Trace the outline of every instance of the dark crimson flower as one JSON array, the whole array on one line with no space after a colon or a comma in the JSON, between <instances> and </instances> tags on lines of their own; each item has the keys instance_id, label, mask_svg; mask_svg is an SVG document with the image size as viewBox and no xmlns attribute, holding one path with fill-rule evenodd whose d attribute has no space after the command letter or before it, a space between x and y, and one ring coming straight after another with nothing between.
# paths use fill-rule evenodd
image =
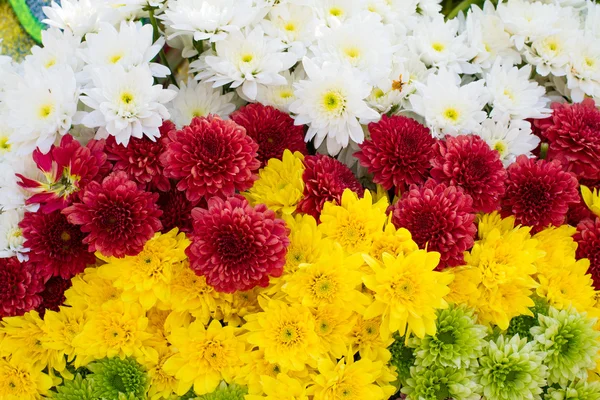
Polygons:
<instances>
[{"instance_id":1,"label":"dark crimson flower","mask_svg":"<svg viewBox=\"0 0 600 400\"><path fill-rule=\"evenodd\" d=\"M217 291L230 293L249 290L256 286L266 287L269 283L269 276L277 277L281 276L289 243L287 227L282 220L275 218L275 214L262 203L253 208L241 195L224 200L214 197L208 200L208 209L195 208L192 212L194 231L191 244L186 251L190 261L190 266L198 275L205 276L208 284L214 287Z\"/></svg>"},{"instance_id":2,"label":"dark crimson flower","mask_svg":"<svg viewBox=\"0 0 600 400\"><path fill-rule=\"evenodd\" d=\"M573 172L578 179L600 179L600 111L596 107L594 100L587 98L582 103L568 104L552 103L553 113L551 117L535 123L549 143L548 160L559 160L568 172Z\"/></svg>"},{"instance_id":3,"label":"dark crimson flower","mask_svg":"<svg viewBox=\"0 0 600 400\"><path fill-rule=\"evenodd\" d=\"M22 230L25 239L24 246L30 248L29 261L35 269L36 273L46 279L56 276L68 279L84 270L88 264L95 264L95 257L93 253L88 252L87 246L82 242L85 236L77 226L68 222L67 217L57 210L51 213L37 212L33 213L27 212L19 225Z\"/></svg>"},{"instance_id":4,"label":"dark crimson flower","mask_svg":"<svg viewBox=\"0 0 600 400\"><path fill-rule=\"evenodd\" d=\"M327 201L341 201L341 197L344 189L349 188L362 197L365 190L349 168L339 161L326 155L319 154L305 157L304 162L306 168L303 174L303 180L305 184L303 198L298 205L297 210L303 213L311 215L318 220L324 204Z\"/></svg>"},{"instance_id":5,"label":"dark crimson flower","mask_svg":"<svg viewBox=\"0 0 600 400\"><path fill-rule=\"evenodd\" d=\"M413 185L393 207L392 222L397 228L405 228L411 232L413 240L418 244L419 248L438 252L442 255L438 269L445 267L461 265L464 261L463 252L468 250L474 245L474 239L477 229L474 223L475 216L472 205L472 198L459 187L436 183L430 179L421 187Z\"/></svg>"},{"instance_id":6,"label":"dark crimson flower","mask_svg":"<svg viewBox=\"0 0 600 400\"><path fill-rule=\"evenodd\" d=\"M251 187L253 183L257 178L256 171L260 166L260 162L256 159L258 146L246 133L244 128L231 121L225 121L215 116L210 115L206 117L195 117L190 124L181 130L171 130L168 134L169 139L166 150L160 157L165 176L178 180L177 189L185 192L189 201L196 202L205 197L218 196L224 198L235 194L236 190L243 191Z\"/></svg>"},{"instance_id":7,"label":"dark crimson flower","mask_svg":"<svg viewBox=\"0 0 600 400\"><path fill-rule=\"evenodd\" d=\"M297 151L305 155L308 154L304 137L304 127L294 125L294 120L286 113L280 111L273 107L255 103L243 107L231 114L230 119L246 129L246 133L258 144L258 159L261 163L261 165L265 165L269 159L274 158L281 159L285 149L289 149L292 153Z\"/></svg>"},{"instance_id":8,"label":"dark crimson flower","mask_svg":"<svg viewBox=\"0 0 600 400\"><path fill-rule=\"evenodd\" d=\"M43 319L46 310L59 311L59 308L65 301L64 291L71 287L71 279L64 279L60 277L51 277L45 284L44 290L40 293L42 300L41 304L36 309Z\"/></svg>"},{"instance_id":9,"label":"dark crimson flower","mask_svg":"<svg viewBox=\"0 0 600 400\"><path fill-rule=\"evenodd\" d=\"M39 294L43 289L43 283L41 277L37 274L29 263L20 263L15 256L10 258L0 258L0 319L6 317L23 315L25 313L36 308L41 303L42 299Z\"/></svg>"},{"instance_id":10,"label":"dark crimson flower","mask_svg":"<svg viewBox=\"0 0 600 400\"><path fill-rule=\"evenodd\" d=\"M552 161L529 159L524 155L520 155L515 162L508 167L508 174L506 182L506 192L502 202L502 217L513 215L517 218L515 223L532 227L532 232L535 233L550 225L559 226L564 223L570 205L579 202L578 183L573 174L564 171L559 161Z\"/></svg>"},{"instance_id":11,"label":"dark crimson flower","mask_svg":"<svg viewBox=\"0 0 600 400\"><path fill-rule=\"evenodd\" d=\"M166 138L160 138L154 142L145 136L141 139L135 138L131 138L127 146L117 143L112 135L107 139L106 148L109 160L115 162L113 169L115 171L121 170L126 172L130 178L148 189L157 189L161 191L168 191L170 187L169 179L163 175L163 168L159 158L166 146Z\"/></svg>"},{"instance_id":12,"label":"dark crimson flower","mask_svg":"<svg viewBox=\"0 0 600 400\"><path fill-rule=\"evenodd\" d=\"M85 188L88 183L97 178L101 178L110 169L110 164L106 163L107 156L104 152L104 141L91 140L87 146L83 146L69 134L63 136L58 147L53 145L48 153L44 155L38 148L34 151L32 156L38 167L43 173L44 181L39 181L17 174L20 179L19 185L34 194L26 200L26 204L40 204L40 211L47 213L63 208L71 204L79 191Z\"/></svg>"},{"instance_id":13,"label":"dark crimson flower","mask_svg":"<svg viewBox=\"0 0 600 400\"><path fill-rule=\"evenodd\" d=\"M600 218L595 218L593 219L586 219L580 222L577 226L577 231L573 237L578 245L576 255L577 259L586 258L590 259L590 266L587 272L592 275L595 289L600 291Z\"/></svg>"},{"instance_id":14,"label":"dark crimson flower","mask_svg":"<svg viewBox=\"0 0 600 400\"><path fill-rule=\"evenodd\" d=\"M384 115L379 122L369 124L370 140L365 140L363 144L359 145L361 150L355 154L362 165L367 168L374 175L373 181L381 185L388 191L393 187L399 188L400 192L412 184L423 184L429 176L430 162L434 154L434 146L437 140L433 138L429 129L412 119L401 116L388 117Z\"/></svg>"},{"instance_id":15,"label":"dark crimson flower","mask_svg":"<svg viewBox=\"0 0 600 400\"><path fill-rule=\"evenodd\" d=\"M464 192L472 197L474 210L489 213L499 209L501 198L505 191L505 183L506 173L497 151L492 150L486 142L476 135L462 135L455 137L447 136L444 142L439 142L436 151L436 155L432 161L431 177L437 182L449 185L461 186Z\"/></svg>"},{"instance_id":16,"label":"dark crimson flower","mask_svg":"<svg viewBox=\"0 0 600 400\"><path fill-rule=\"evenodd\" d=\"M199 202L190 202L186 197L185 193L180 191L174 188L166 192L161 192L159 195L158 205L163 213L160 218L163 227L161 232L166 233L176 227L181 231L188 233L193 232L191 212L194 207L198 206Z\"/></svg>"},{"instance_id":17,"label":"dark crimson flower","mask_svg":"<svg viewBox=\"0 0 600 400\"><path fill-rule=\"evenodd\" d=\"M126 173L122 171L112 173L103 180L101 184L97 182L91 182L81 196L81 203L76 203L63 210L69 222L80 226L81 231L88 234L82 241L88 245L89 252L98 251L105 256L125 257L137 255L143 248L146 241L153 237L154 233L161 230L162 226L159 218L162 213L157 206L158 194L144 191L138 188L135 182L129 179Z\"/></svg>"}]
</instances>

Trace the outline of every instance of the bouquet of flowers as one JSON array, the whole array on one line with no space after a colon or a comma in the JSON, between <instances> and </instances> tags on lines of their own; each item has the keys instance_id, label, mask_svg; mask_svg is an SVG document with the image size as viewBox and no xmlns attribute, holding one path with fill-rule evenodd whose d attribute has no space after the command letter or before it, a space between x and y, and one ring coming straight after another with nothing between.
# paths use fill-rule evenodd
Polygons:
<instances>
[{"instance_id":1,"label":"bouquet of flowers","mask_svg":"<svg viewBox=\"0 0 600 400\"><path fill-rule=\"evenodd\" d=\"M579 0L440 3L436 0L63 0L44 9L47 26L41 41L22 62L0 57L0 400L144 400L291 400L600 399L600 83L600 4Z\"/></svg>"}]
</instances>

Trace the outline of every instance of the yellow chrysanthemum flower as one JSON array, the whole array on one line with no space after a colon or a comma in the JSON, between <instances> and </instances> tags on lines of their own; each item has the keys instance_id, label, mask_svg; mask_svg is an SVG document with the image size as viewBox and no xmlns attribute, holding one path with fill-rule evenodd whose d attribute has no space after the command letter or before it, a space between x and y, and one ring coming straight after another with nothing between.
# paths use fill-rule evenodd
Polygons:
<instances>
[{"instance_id":1,"label":"yellow chrysanthemum flower","mask_svg":"<svg viewBox=\"0 0 600 400\"><path fill-rule=\"evenodd\" d=\"M287 277L287 283L283 285L283 290L291 300L296 301L307 307L316 307L326 304L334 305L338 309L346 308L361 312L368 303L368 298L359 291L362 285L361 274L358 268L365 262L359 253L348 257L341 246L336 244L331 253L323 256L316 264L304 264L293 274Z\"/></svg>"},{"instance_id":2,"label":"yellow chrysanthemum flower","mask_svg":"<svg viewBox=\"0 0 600 400\"><path fill-rule=\"evenodd\" d=\"M388 399L390 395L394 393L395 388L389 384L385 389L376 384L377 379L381 376L384 365L382 362L375 362L365 359L354 362L351 357L341 359L337 364L327 358L321 359L318 366L319 374L314 376L314 386L310 389L314 396L314 400L345 399L350 400L383 400Z\"/></svg>"},{"instance_id":3,"label":"yellow chrysanthemum flower","mask_svg":"<svg viewBox=\"0 0 600 400\"><path fill-rule=\"evenodd\" d=\"M436 317L436 309L447 308L447 303L442 299L449 291L448 285L453 278L452 274L433 271L438 265L440 257L439 253L419 250L404 256L395 257L385 253L382 257L382 263L365 254L364 258L374 271L375 275L363 276L363 281L367 287L375 293L375 299L365 312L364 317L368 319L382 315L381 336L388 337L395 332L408 337L412 332L422 339L425 334L434 335L436 331L435 321Z\"/></svg>"},{"instance_id":4,"label":"yellow chrysanthemum flower","mask_svg":"<svg viewBox=\"0 0 600 400\"><path fill-rule=\"evenodd\" d=\"M156 233L153 238L146 242L143 249L138 255L121 258L111 257L103 257L100 253L96 255L107 263L98 268L98 276L112 281L114 286L122 290L122 297L124 301L138 301L146 309L153 307L158 300L167 304L170 300L170 285L173 273L173 266L186 259L185 250L190 243L184 232L178 233L178 228L174 229L164 234Z\"/></svg>"},{"instance_id":5,"label":"yellow chrysanthemum flower","mask_svg":"<svg viewBox=\"0 0 600 400\"><path fill-rule=\"evenodd\" d=\"M390 336L383 338L380 332L381 326L381 317L370 319L366 319L361 316L358 316L354 325L353 325L350 333L352 354L359 353L361 359L368 359L372 361L380 361L387 363L392 356L388 348L395 340Z\"/></svg>"},{"instance_id":6,"label":"yellow chrysanthemum flower","mask_svg":"<svg viewBox=\"0 0 600 400\"><path fill-rule=\"evenodd\" d=\"M255 395L251 394L245 396L245 400L307 400L309 399L306 388L306 384L298 380L283 373L279 373L276 378L269 376L261 376L261 385L264 391L264 395Z\"/></svg>"},{"instance_id":7,"label":"yellow chrysanthemum flower","mask_svg":"<svg viewBox=\"0 0 600 400\"><path fill-rule=\"evenodd\" d=\"M594 307L596 302L595 298L596 296L591 275L586 274L589 268L590 263L589 259L584 259L576 260L573 258L568 262L546 273L537 275L540 284L536 291L538 295L547 299L548 303L558 309L566 309L573 306L577 311L582 312L588 311Z\"/></svg>"},{"instance_id":8,"label":"yellow chrysanthemum flower","mask_svg":"<svg viewBox=\"0 0 600 400\"><path fill-rule=\"evenodd\" d=\"M321 222L319 226L320 231L332 240L340 243L345 250L350 253L363 252L368 252L372 244L374 236L378 233L381 232L386 221L386 210L389 204L386 198L382 198L374 204L371 194L367 189L363 198L359 199L357 194L349 189L343 191L340 206L333 202L325 202L320 218Z\"/></svg>"},{"instance_id":9,"label":"yellow chrysanthemum flower","mask_svg":"<svg viewBox=\"0 0 600 400\"><path fill-rule=\"evenodd\" d=\"M147 351L143 358L138 359L141 365L145 367L150 378L150 383L148 397L151 400L167 399L174 398L178 383L177 379L173 376L166 373L163 367L166 361L174 354L171 347L160 347Z\"/></svg>"},{"instance_id":10,"label":"yellow chrysanthemum flower","mask_svg":"<svg viewBox=\"0 0 600 400\"><path fill-rule=\"evenodd\" d=\"M45 347L42 341L44 337L44 321L42 321L36 311L31 311L21 316L3 318L0 328L0 337L2 337L0 352L0 357L11 357L14 362L19 363L24 362L31 363L34 368L43 369L47 367L52 370L60 372L64 371L66 367L66 361L64 356L60 351L51 349Z\"/></svg>"},{"instance_id":11,"label":"yellow chrysanthemum flower","mask_svg":"<svg viewBox=\"0 0 600 400\"><path fill-rule=\"evenodd\" d=\"M384 230L376 233L373 236L373 241L368 254L380 262L383 253L387 253L395 256L408 254L409 253L418 250L418 246L412 239L410 232L404 228L397 229L390 221L391 215L390 216Z\"/></svg>"},{"instance_id":12,"label":"yellow chrysanthemum flower","mask_svg":"<svg viewBox=\"0 0 600 400\"><path fill-rule=\"evenodd\" d=\"M41 368L35 367L26 360L0 358L0 399L5 400L35 400L42 399L53 385L52 379L47 375L41 371Z\"/></svg>"},{"instance_id":13,"label":"yellow chrysanthemum flower","mask_svg":"<svg viewBox=\"0 0 600 400\"><path fill-rule=\"evenodd\" d=\"M114 287L111 281L98 276L98 268L87 268L83 273L71 278L72 286L65 291L65 304L81 310L86 310L89 312L93 312L99 308L105 303L111 300L116 300L120 298L121 290Z\"/></svg>"},{"instance_id":14,"label":"yellow chrysanthemum flower","mask_svg":"<svg viewBox=\"0 0 600 400\"><path fill-rule=\"evenodd\" d=\"M587 206L596 216L600 217L600 191L597 189L590 190L587 186L581 185L581 191L582 197L584 201Z\"/></svg>"},{"instance_id":15,"label":"yellow chrysanthemum flower","mask_svg":"<svg viewBox=\"0 0 600 400\"><path fill-rule=\"evenodd\" d=\"M282 160L274 158L270 159L267 164L259 173L259 178L249 190L244 194L247 200L254 206L257 204L264 204L279 215L291 215L302 198L304 189L304 183L302 176L305 168L303 163L304 157L300 152L292 152L286 149L283 154Z\"/></svg>"},{"instance_id":16,"label":"yellow chrysanthemum flower","mask_svg":"<svg viewBox=\"0 0 600 400\"><path fill-rule=\"evenodd\" d=\"M339 308L333 305L323 305L314 311L316 333L320 340L321 350L324 353L330 353L334 358L338 359L347 354L348 346L352 341L349 335L353 322L352 313L349 309Z\"/></svg>"},{"instance_id":17,"label":"yellow chrysanthemum flower","mask_svg":"<svg viewBox=\"0 0 600 400\"><path fill-rule=\"evenodd\" d=\"M300 371L292 371L278 364L270 363L265 357L264 350L258 349L242 354L242 358L244 364L238 376L237 383L247 387L250 394L255 395L259 395L264 394L264 387L262 383L263 377L266 376L276 379L278 374L283 373L292 377L299 381L307 382L310 380L309 375L310 368L306 368Z\"/></svg>"},{"instance_id":18,"label":"yellow chrysanthemum flower","mask_svg":"<svg viewBox=\"0 0 600 400\"><path fill-rule=\"evenodd\" d=\"M242 327L249 331L247 341L251 344L257 346L264 351L265 359L274 364L278 364L287 369L298 371L304 369L306 364L315 366L320 354L319 339L315 332L315 321L310 309L299 304L288 305L281 301L262 298L259 298L259 303L264 311L246 316L248 322Z\"/></svg>"},{"instance_id":19,"label":"yellow chrysanthemum flower","mask_svg":"<svg viewBox=\"0 0 600 400\"><path fill-rule=\"evenodd\" d=\"M207 284L205 276L199 276L189 267L189 263L187 260L172 266L172 276L170 288L171 296L170 301L171 307L174 311L181 312L186 311L207 325L211 317L216 313L218 308L226 301L232 302L232 295L216 292L213 287Z\"/></svg>"},{"instance_id":20,"label":"yellow chrysanthemum flower","mask_svg":"<svg viewBox=\"0 0 600 400\"><path fill-rule=\"evenodd\" d=\"M531 238L528 227L518 227L509 231L499 228L493 228L486 234L484 239L476 242L470 253L465 253L465 262L469 265L478 269L480 274L471 274L470 278L480 280L471 282L478 285L480 297L475 301L469 300L468 304L477 309L479 318L482 323L494 323L502 329L507 329L511 318L520 315L531 315L530 309L534 304L530 297L532 290L537 287L537 283L532 277L536 272L535 262L546 254L538 248L538 241Z\"/></svg>"},{"instance_id":21,"label":"yellow chrysanthemum flower","mask_svg":"<svg viewBox=\"0 0 600 400\"><path fill-rule=\"evenodd\" d=\"M86 318L84 312L78 308L66 307L61 307L59 312L47 310L44 316L44 324L42 328L45 334L41 337L42 347L56 351L67 356L67 361L71 362L75 358L76 352L72 344L73 340L83 329L86 322Z\"/></svg>"},{"instance_id":22,"label":"yellow chrysanthemum flower","mask_svg":"<svg viewBox=\"0 0 600 400\"><path fill-rule=\"evenodd\" d=\"M515 216L510 216L506 218L502 218L500 214L496 211L491 213L478 216L478 237L480 240L485 239L488 233L495 229L499 230L503 234L508 232L514 229L515 220Z\"/></svg>"},{"instance_id":23,"label":"yellow chrysanthemum flower","mask_svg":"<svg viewBox=\"0 0 600 400\"><path fill-rule=\"evenodd\" d=\"M476 307L481 294L479 288L481 281L481 270L472 266L466 266L454 267L452 271L454 278L450 285L450 293L445 298L449 303L466 304L472 307Z\"/></svg>"},{"instance_id":24,"label":"yellow chrysanthemum flower","mask_svg":"<svg viewBox=\"0 0 600 400\"><path fill-rule=\"evenodd\" d=\"M260 311L260 306L258 300L258 296L264 289L256 286L254 289L243 292L237 291L230 297L230 301L223 302L220 306L218 317L229 325L238 327L245 323L244 319L246 316Z\"/></svg>"},{"instance_id":25,"label":"yellow chrysanthemum flower","mask_svg":"<svg viewBox=\"0 0 600 400\"><path fill-rule=\"evenodd\" d=\"M199 395L213 392L223 379L230 384L242 364L240 358L245 349L245 343L237 336L239 329L229 326L222 326L219 321L213 320L207 328L201 321L194 321L189 326L175 329L168 338L170 342L178 351L165 362L163 368L166 373L175 377L178 381L176 393L180 396L184 394L193 386L194 392Z\"/></svg>"},{"instance_id":26,"label":"yellow chrysanthemum flower","mask_svg":"<svg viewBox=\"0 0 600 400\"><path fill-rule=\"evenodd\" d=\"M84 365L93 360L108 357L125 357L130 356L139 357L144 353L145 343L152 335L146 331L148 324L148 319L140 303L130 303L119 300L114 300L103 304L101 308L90 314L82 332L73 339L73 345L76 350L77 355L86 356L81 362L79 356L76 360L76 366Z\"/></svg>"},{"instance_id":27,"label":"yellow chrysanthemum flower","mask_svg":"<svg viewBox=\"0 0 600 400\"><path fill-rule=\"evenodd\" d=\"M538 273L544 273L558 269L563 269L565 262L571 262L565 260L575 260L577 244L572 237L577 229L568 225L563 225L559 227L549 227L535 234L533 238L538 241L538 248L545 252L545 256L536 260L536 266Z\"/></svg>"}]
</instances>

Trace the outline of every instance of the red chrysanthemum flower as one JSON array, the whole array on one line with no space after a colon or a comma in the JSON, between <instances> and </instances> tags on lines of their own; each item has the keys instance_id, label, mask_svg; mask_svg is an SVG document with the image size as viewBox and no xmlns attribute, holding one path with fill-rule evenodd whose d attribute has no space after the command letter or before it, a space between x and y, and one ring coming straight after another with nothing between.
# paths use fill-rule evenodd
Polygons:
<instances>
[{"instance_id":1,"label":"red chrysanthemum flower","mask_svg":"<svg viewBox=\"0 0 600 400\"><path fill-rule=\"evenodd\" d=\"M197 206L200 202L190 202L186 197L185 193L180 191L175 188L173 188L167 192L161 192L159 195L158 205L163 213L160 218L163 227L161 232L166 233L176 227L181 231L188 233L193 231L191 212L193 208Z\"/></svg>"},{"instance_id":2,"label":"red chrysanthemum flower","mask_svg":"<svg viewBox=\"0 0 600 400\"><path fill-rule=\"evenodd\" d=\"M71 204L75 196L90 182L108 172L110 164L106 163L107 156L104 152L104 141L91 140L87 146L83 146L70 135L64 135L58 147L53 145L47 155L36 149L32 156L38 167L43 173L44 181L37 181L18 174L17 175L20 179L19 185L34 194L27 200L27 204L40 204L40 211L47 213L63 208Z\"/></svg>"},{"instance_id":3,"label":"red chrysanthemum flower","mask_svg":"<svg viewBox=\"0 0 600 400\"><path fill-rule=\"evenodd\" d=\"M294 120L287 114L273 107L256 103L245 106L229 116L235 122L246 129L246 133L258 144L258 159L261 163L261 165L265 165L269 159L274 158L281 159L283 155L284 150L288 149L293 152L297 151L306 155L308 150L304 141L304 127L294 125Z\"/></svg>"},{"instance_id":4,"label":"red chrysanthemum flower","mask_svg":"<svg viewBox=\"0 0 600 400\"><path fill-rule=\"evenodd\" d=\"M44 290L40 294L42 301L40 305L36 309L43 319L46 310L59 311L59 307L64 303L65 299L64 291L71 287L71 280L58 277L51 277L45 284Z\"/></svg>"},{"instance_id":5,"label":"red chrysanthemum flower","mask_svg":"<svg viewBox=\"0 0 600 400\"><path fill-rule=\"evenodd\" d=\"M82 195L81 203L76 203L63 210L69 222L81 226L81 231L88 234L82 241L87 244L90 252L98 251L106 256L124 257L137 255L143 248L146 241L153 237L154 233L163 228L159 219L162 213L157 206L158 194L144 191L138 188L135 182L129 179L126 173L122 171L112 173L103 180L101 184L96 182L90 183Z\"/></svg>"},{"instance_id":6,"label":"red chrysanthemum flower","mask_svg":"<svg viewBox=\"0 0 600 400\"><path fill-rule=\"evenodd\" d=\"M551 106L553 110L552 116L536 123L549 144L548 159L560 161L567 171L574 173L578 179L600 179L600 112L592 99L585 99L582 103L568 104L555 103Z\"/></svg>"},{"instance_id":7,"label":"red chrysanthemum flower","mask_svg":"<svg viewBox=\"0 0 600 400\"><path fill-rule=\"evenodd\" d=\"M194 203L205 197L218 196L224 198L235 194L236 190L243 191L251 187L257 176L255 172L260 167L260 163L256 158L258 146L246 133L244 128L231 121L225 121L215 116L210 115L206 117L195 117L189 125L180 130L173 130L168 133L169 140L166 150L160 157L165 176L178 180L177 189L185 192L188 199Z\"/></svg>"},{"instance_id":8,"label":"red chrysanthemum flower","mask_svg":"<svg viewBox=\"0 0 600 400\"><path fill-rule=\"evenodd\" d=\"M297 210L303 213L311 215L318 220L324 204L327 201L341 201L341 197L343 192L347 187L362 197L365 190L349 168L339 161L326 155L319 154L305 157L304 162L306 168L303 174L303 180L305 184L303 198L298 205Z\"/></svg>"},{"instance_id":9,"label":"red chrysanthemum flower","mask_svg":"<svg viewBox=\"0 0 600 400\"><path fill-rule=\"evenodd\" d=\"M434 153L434 146L437 140L433 138L429 129L412 119L402 116L388 117L384 115L378 123L372 123L368 126L371 138L360 145L360 151L354 154L363 166L374 175L373 181L381 185L387 190L396 187L401 193L412 184L423 184L429 176L430 160Z\"/></svg>"},{"instance_id":10,"label":"red chrysanthemum flower","mask_svg":"<svg viewBox=\"0 0 600 400\"><path fill-rule=\"evenodd\" d=\"M151 140L145 136L140 139L132 137L127 146L117 143L112 135L107 139L106 148L109 160L115 162L113 169L115 171L121 170L126 172L130 178L148 189L157 189L161 191L168 191L170 187L169 179L163 175L163 168L159 158L166 146L166 142L165 138L161 138L156 141Z\"/></svg>"},{"instance_id":11,"label":"red chrysanthemum flower","mask_svg":"<svg viewBox=\"0 0 600 400\"><path fill-rule=\"evenodd\" d=\"M472 205L472 198L459 187L436 183L430 179L421 187L413 185L393 207L392 222L397 228L406 228L411 232L413 240L418 244L419 248L438 252L442 255L438 269L445 267L461 265L464 261L463 252L468 250L474 245L474 239L477 229L474 223L475 216Z\"/></svg>"},{"instance_id":12,"label":"red chrysanthemum flower","mask_svg":"<svg viewBox=\"0 0 600 400\"><path fill-rule=\"evenodd\" d=\"M0 319L6 317L23 315L25 313L36 308L41 303L42 299L39 294L44 288L42 280L33 270L29 263L20 263L15 256L10 258L0 258Z\"/></svg>"},{"instance_id":13,"label":"red chrysanthemum flower","mask_svg":"<svg viewBox=\"0 0 600 400\"><path fill-rule=\"evenodd\" d=\"M580 222L577 226L577 231L573 237L578 245L576 255L578 259L587 258L590 260L590 266L587 272L592 275L593 280L596 290L600 290L600 218L595 218L593 219L586 219Z\"/></svg>"},{"instance_id":14,"label":"red chrysanthemum flower","mask_svg":"<svg viewBox=\"0 0 600 400\"><path fill-rule=\"evenodd\" d=\"M281 276L289 241L287 227L282 220L275 218L275 214L264 205L260 204L253 208L241 195L224 200L215 197L208 200L208 209L195 208L192 212L194 223L194 232L191 245L185 250L190 262L190 266L198 275L205 276L208 284L214 287L217 291L229 293L248 290L256 286L266 287L269 282L269 276L277 277Z\"/></svg>"},{"instance_id":15,"label":"red chrysanthemum flower","mask_svg":"<svg viewBox=\"0 0 600 400\"><path fill-rule=\"evenodd\" d=\"M476 135L461 135L456 137L447 136L445 141L437 144L436 155L432 160L431 176L436 182L448 185L460 186L464 192L472 197L474 210L488 213L499 209L501 198L505 191L505 183L506 173L497 151L492 150L486 142Z\"/></svg>"},{"instance_id":16,"label":"red chrysanthemum flower","mask_svg":"<svg viewBox=\"0 0 600 400\"><path fill-rule=\"evenodd\" d=\"M59 276L68 279L84 270L88 264L95 264L95 256L88 252L87 246L82 242L85 236L78 227L68 222L66 216L57 210L51 213L37 212L33 213L27 212L20 224L25 240L24 246L30 248L29 261L38 273L45 279L55 276Z\"/></svg>"},{"instance_id":17,"label":"red chrysanthemum flower","mask_svg":"<svg viewBox=\"0 0 600 400\"><path fill-rule=\"evenodd\" d=\"M507 168L506 192L502 202L502 213L503 217L515 215L517 224L532 226L532 232L535 233L550 225L559 226L564 223L570 205L579 202L578 183L572 174L564 171L559 161L552 161L529 159L524 155L520 155L515 162Z\"/></svg>"}]
</instances>

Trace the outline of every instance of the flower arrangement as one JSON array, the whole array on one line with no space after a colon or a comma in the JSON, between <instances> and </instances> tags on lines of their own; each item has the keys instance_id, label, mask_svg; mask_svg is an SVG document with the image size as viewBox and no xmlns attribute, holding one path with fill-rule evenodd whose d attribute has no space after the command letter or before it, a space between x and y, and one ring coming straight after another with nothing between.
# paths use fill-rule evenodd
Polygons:
<instances>
[{"instance_id":1,"label":"flower arrangement","mask_svg":"<svg viewBox=\"0 0 600 400\"><path fill-rule=\"evenodd\" d=\"M44 9L47 26L41 41L21 63L0 57L0 400L32 399L81 400L291 400L600 399L600 4L578 0L548 2L517 0L453 7L435 0L63 0Z\"/></svg>"}]
</instances>

